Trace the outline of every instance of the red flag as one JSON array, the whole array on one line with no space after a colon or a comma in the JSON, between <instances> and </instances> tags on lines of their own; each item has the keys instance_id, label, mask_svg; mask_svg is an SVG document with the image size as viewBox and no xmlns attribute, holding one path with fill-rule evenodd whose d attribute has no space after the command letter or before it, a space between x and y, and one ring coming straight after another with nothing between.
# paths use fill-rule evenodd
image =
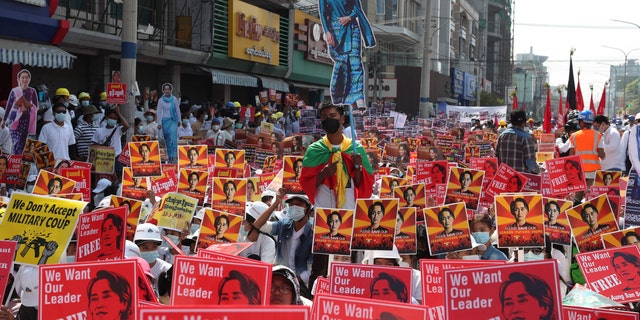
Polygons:
<instances>
[{"instance_id":1,"label":"red flag","mask_svg":"<svg viewBox=\"0 0 640 320\"><path fill-rule=\"evenodd\" d=\"M593 92L591 89L591 93L589 109L592 113L596 114L596 112L593 99Z\"/></svg>"},{"instance_id":2,"label":"red flag","mask_svg":"<svg viewBox=\"0 0 640 320\"><path fill-rule=\"evenodd\" d=\"M543 128L546 134L547 133L551 133L551 119L552 115L551 106L550 92L550 88L548 86L547 91L547 98L545 110L544 115Z\"/></svg>"},{"instance_id":3,"label":"red flag","mask_svg":"<svg viewBox=\"0 0 640 320\"><path fill-rule=\"evenodd\" d=\"M518 101L517 96L514 92L513 97L513 108L511 109L516 110L518 109Z\"/></svg>"},{"instance_id":4,"label":"red flag","mask_svg":"<svg viewBox=\"0 0 640 320\"><path fill-rule=\"evenodd\" d=\"M583 96L581 90L579 76L578 74L578 81L576 91L576 109L580 111L583 111L584 109L584 105Z\"/></svg>"},{"instance_id":5,"label":"red flag","mask_svg":"<svg viewBox=\"0 0 640 320\"><path fill-rule=\"evenodd\" d=\"M564 120L563 105L563 101L562 90L560 90L559 93L559 100L558 115L559 113L558 122L558 126L563 126L564 124Z\"/></svg>"},{"instance_id":6,"label":"red flag","mask_svg":"<svg viewBox=\"0 0 640 320\"><path fill-rule=\"evenodd\" d=\"M607 84L605 83L600 101L599 102L598 108L596 114L597 115L604 115L606 104L606 86Z\"/></svg>"}]
</instances>

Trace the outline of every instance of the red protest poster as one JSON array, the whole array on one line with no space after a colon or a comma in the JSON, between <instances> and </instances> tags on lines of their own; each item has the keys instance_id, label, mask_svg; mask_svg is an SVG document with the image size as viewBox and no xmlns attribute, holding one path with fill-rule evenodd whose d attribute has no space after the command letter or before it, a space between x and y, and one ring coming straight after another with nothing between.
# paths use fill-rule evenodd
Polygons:
<instances>
[{"instance_id":1,"label":"red protest poster","mask_svg":"<svg viewBox=\"0 0 640 320\"><path fill-rule=\"evenodd\" d=\"M330 265L329 278L331 284L330 289L330 294L354 297L366 298L396 302L411 303L412 273L412 268L402 267L344 263L335 262Z\"/></svg>"},{"instance_id":2,"label":"red protest poster","mask_svg":"<svg viewBox=\"0 0 640 320\"><path fill-rule=\"evenodd\" d=\"M123 83L109 82L107 85L107 93L106 102L110 104L126 104L127 94L127 84Z\"/></svg>"},{"instance_id":3,"label":"red protest poster","mask_svg":"<svg viewBox=\"0 0 640 320\"><path fill-rule=\"evenodd\" d=\"M305 194L299 181L303 165L303 157L299 156L285 156L283 160L283 167L284 171L283 182L283 187L288 194Z\"/></svg>"},{"instance_id":4,"label":"red protest poster","mask_svg":"<svg viewBox=\"0 0 640 320\"><path fill-rule=\"evenodd\" d=\"M39 267L39 285L40 289L38 315L38 319L97 319L109 317L113 319L137 319L137 302L139 298L140 291L138 287L138 268L135 260L120 260L118 261L48 265Z\"/></svg>"},{"instance_id":5,"label":"red protest poster","mask_svg":"<svg viewBox=\"0 0 640 320\"><path fill-rule=\"evenodd\" d=\"M127 146L125 149L124 147L122 151L120 154L116 160L125 166L131 167L131 164L130 150ZM148 141L146 140L132 140L135 141Z\"/></svg>"},{"instance_id":6,"label":"red protest poster","mask_svg":"<svg viewBox=\"0 0 640 320\"><path fill-rule=\"evenodd\" d=\"M493 179L493 178L497 172L498 168L498 159L494 157L492 158L469 158L469 168L471 169L484 171L485 175L485 179Z\"/></svg>"},{"instance_id":7,"label":"red protest poster","mask_svg":"<svg viewBox=\"0 0 640 320\"><path fill-rule=\"evenodd\" d=\"M185 256L175 256L171 293L171 305L208 305L267 305L270 300L271 276L271 264L257 262L251 263L248 259L244 263Z\"/></svg>"},{"instance_id":8,"label":"red protest poster","mask_svg":"<svg viewBox=\"0 0 640 320\"><path fill-rule=\"evenodd\" d=\"M449 181L448 182L445 203L450 203L463 202L466 204L466 208L470 210L477 210L480 193L482 189L482 184L485 172L455 167L450 167Z\"/></svg>"},{"instance_id":9,"label":"red protest poster","mask_svg":"<svg viewBox=\"0 0 640 320\"><path fill-rule=\"evenodd\" d=\"M570 201L543 197L544 216L545 220L544 224L545 228L545 232L549 237L552 243L567 245L571 245L571 231L566 213L566 211L574 204Z\"/></svg>"},{"instance_id":10,"label":"red protest poster","mask_svg":"<svg viewBox=\"0 0 640 320\"><path fill-rule=\"evenodd\" d=\"M424 209L425 218L427 229L427 237L429 246L430 254L435 255L448 252L464 250L472 248L471 244L469 226L466 214L465 204L461 202L457 203L449 204L437 207L431 207Z\"/></svg>"},{"instance_id":11,"label":"red protest poster","mask_svg":"<svg viewBox=\"0 0 640 320\"><path fill-rule=\"evenodd\" d=\"M216 149L215 167L222 168L233 168L241 171L244 169L245 157L245 150L223 149Z\"/></svg>"},{"instance_id":12,"label":"red protest poster","mask_svg":"<svg viewBox=\"0 0 640 320\"><path fill-rule=\"evenodd\" d=\"M406 185L408 182L408 180L395 177L396 176L383 176L381 180L380 192L380 196L383 197L392 197L393 195L393 189L396 187Z\"/></svg>"},{"instance_id":13,"label":"red protest poster","mask_svg":"<svg viewBox=\"0 0 640 320\"><path fill-rule=\"evenodd\" d=\"M354 210L322 208L316 208L313 244L313 253L318 254L350 255L351 239L353 228Z\"/></svg>"},{"instance_id":14,"label":"red protest poster","mask_svg":"<svg viewBox=\"0 0 640 320\"><path fill-rule=\"evenodd\" d=\"M221 244L212 245L204 249L198 249L197 256L199 257L216 260L231 261L242 262L247 261L247 258L241 257L228 252L227 251L228 248L221 247L219 246L226 245L238 245L241 243L219 243ZM219 249L223 249L224 252L218 251Z\"/></svg>"},{"instance_id":15,"label":"red protest poster","mask_svg":"<svg viewBox=\"0 0 640 320\"><path fill-rule=\"evenodd\" d=\"M459 260L422 259L420 262L420 266L422 286L422 304L426 306L431 320L446 320L445 313L445 301L444 296L445 288L443 279L445 270L459 269L464 268L486 266L503 264L507 261L493 261L485 260L486 261Z\"/></svg>"},{"instance_id":16,"label":"red protest poster","mask_svg":"<svg viewBox=\"0 0 640 320\"><path fill-rule=\"evenodd\" d=\"M551 190L553 194L565 194L578 191L583 191L587 189L587 187L581 160L579 155L571 156L547 160L545 162L551 186Z\"/></svg>"},{"instance_id":17,"label":"red protest poster","mask_svg":"<svg viewBox=\"0 0 640 320\"><path fill-rule=\"evenodd\" d=\"M413 207L418 209L419 211L418 215L420 220L424 220L423 216L421 211L427 206L426 203L425 183L419 183L417 184L407 185L401 186L394 188L394 198L398 198L400 200L399 205L401 207Z\"/></svg>"},{"instance_id":18,"label":"red protest poster","mask_svg":"<svg viewBox=\"0 0 640 320\"><path fill-rule=\"evenodd\" d=\"M633 228L628 228L623 230L606 233L602 234L601 236L604 248L612 248L629 245L638 245L640 242L640 227Z\"/></svg>"},{"instance_id":19,"label":"red protest poster","mask_svg":"<svg viewBox=\"0 0 640 320\"><path fill-rule=\"evenodd\" d=\"M562 308L562 312L564 319L587 320L593 319L602 320L610 319L623 320L636 320L640 319L637 312L614 310L605 309L599 308L594 308L580 307L564 305Z\"/></svg>"},{"instance_id":20,"label":"red protest poster","mask_svg":"<svg viewBox=\"0 0 640 320\"><path fill-rule=\"evenodd\" d=\"M207 187L208 175L210 174L206 171L200 171L188 169L181 169L178 182L178 192L194 198L198 200L198 205L201 206L203 205Z\"/></svg>"},{"instance_id":21,"label":"red protest poster","mask_svg":"<svg viewBox=\"0 0 640 320\"><path fill-rule=\"evenodd\" d=\"M126 239L132 241L134 237L136 229L138 224L143 202L138 200L128 198L120 197L113 195L111 197L111 204L116 207L126 206L128 210L128 214L126 218Z\"/></svg>"},{"instance_id":22,"label":"red protest poster","mask_svg":"<svg viewBox=\"0 0 640 320\"><path fill-rule=\"evenodd\" d=\"M159 144L158 141L150 141L148 142L129 142L128 144L131 160L131 166L134 177L152 177L161 175L160 156Z\"/></svg>"},{"instance_id":23,"label":"red protest poster","mask_svg":"<svg viewBox=\"0 0 640 320\"><path fill-rule=\"evenodd\" d=\"M448 270L444 271L446 319L561 319L560 315L562 302L558 281L558 263L554 260L528 262Z\"/></svg>"},{"instance_id":24,"label":"red protest poster","mask_svg":"<svg viewBox=\"0 0 640 320\"><path fill-rule=\"evenodd\" d=\"M215 243L226 243L237 242L239 231L242 225L243 216L231 214L222 211L205 208L205 212L198 239L198 248L206 248Z\"/></svg>"},{"instance_id":25,"label":"red protest poster","mask_svg":"<svg viewBox=\"0 0 640 320\"><path fill-rule=\"evenodd\" d=\"M522 190L524 192L530 192L541 193L542 181L542 176L538 174L522 173L522 175L526 177L527 181L524 186Z\"/></svg>"},{"instance_id":26,"label":"red protest poster","mask_svg":"<svg viewBox=\"0 0 640 320\"><path fill-rule=\"evenodd\" d=\"M85 261L108 260L123 259L126 236L125 224L128 207L124 206L116 208L109 208L81 214L77 228L77 238L76 261L80 262Z\"/></svg>"},{"instance_id":27,"label":"red protest poster","mask_svg":"<svg viewBox=\"0 0 640 320\"><path fill-rule=\"evenodd\" d=\"M208 162L207 145L178 145L178 164L180 169L207 170Z\"/></svg>"},{"instance_id":28,"label":"red protest poster","mask_svg":"<svg viewBox=\"0 0 640 320\"><path fill-rule=\"evenodd\" d=\"M329 279L319 276L316 280L315 284L316 290L314 294L314 295L325 294L330 294L330 283Z\"/></svg>"},{"instance_id":29,"label":"red protest poster","mask_svg":"<svg viewBox=\"0 0 640 320\"><path fill-rule=\"evenodd\" d=\"M614 301L621 303L632 302L640 300L640 249L636 246L624 246L624 247L605 249L582 253L576 255L576 259L581 269L587 284L590 289Z\"/></svg>"},{"instance_id":30,"label":"red protest poster","mask_svg":"<svg viewBox=\"0 0 640 320\"><path fill-rule=\"evenodd\" d=\"M90 168L63 168L59 171L61 175L72 180L76 181L75 187L72 192L82 193L83 201L91 202L91 172Z\"/></svg>"},{"instance_id":31,"label":"red protest poster","mask_svg":"<svg viewBox=\"0 0 640 320\"><path fill-rule=\"evenodd\" d=\"M578 206L571 208L566 211L572 232L580 252L587 252L602 249L603 245L600 238L601 234L618 230L617 224L606 195L601 195L600 197L587 201Z\"/></svg>"},{"instance_id":32,"label":"red protest poster","mask_svg":"<svg viewBox=\"0 0 640 320\"><path fill-rule=\"evenodd\" d=\"M4 155L8 160L7 168L1 178L0 183L5 183L9 184L16 185L16 188L20 189L24 188L24 184L26 183L26 177L22 179L22 170L23 164L21 155ZM28 175L29 170L27 170L25 175L29 176ZM29 167L30 170L30 164Z\"/></svg>"},{"instance_id":33,"label":"red protest poster","mask_svg":"<svg viewBox=\"0 0 640 320\"><path fill-rule=\"evenodd\" d=\"M148 183L148 179L144 177L133 177L131 167L123 167L122 184L122 196L125 197L140 200L145 200L147 197Z\"/></svg>"},{"instance_id":34,"label":"red protest poster","mask_svg":"<svg viewBox=\"0 0 640 320\"><path fill-rule=\"evenodd\" d=\"M157 197L162 197L168 193L177 192L178 186L178 179L176 175L176 171L172 168L170 169L163 165L163 171L161 176L157 177L151 177L150 179L151 191L152 189Z\"/></svg>"},{"instance_id":35,"label":"red protest poster","mask_svg":"<svg viewBox=\"0 0 640 320\"><path fill-rule=\"evenodd\" d=\"M314 297L314 301L312 309L312 319L332 319L351 320L374 319L427 319L427 312L424 306L410 304L385 301L379 301L368 299L330 295L319 294Z\"/></svg>"},{"instance_id":36,"label":"red protest poster","mask_svg":"<svg viewBox=\"0 0 640 320\"><path fill-rule=\"evenodd\" d=\"M247 178L247 201L251 202L260 201L261 201L261 193L264 191L262 186L260 182L260 177L255 176L257 177L253 177ZM266 189L266 186L263 188Z\"/></svg>"},{"instance_id":37,"label":"red protest poster","mask_svg":"<svg viewBox=\"0 0 640 320\"><path fill-rule=\"evenodd\" d=\"M435 189L435 184L445 184L448 180L448 161L421 161L416 163L417 169L417 182L421 182L425 184L427 190L431 190Z\"/></svg>"},{"instance_id":38,"label":"red protest poster","mask_svg":"<svg viewBox=\"0 0 640 320\"><path fill-rule=\"evenodd\" d=\"M524 194L514 195L501 195L495 196L495 208L497 221L498 241L499 247L543 247L545 243L544 240L544 227L543 204L541 195Z\"/></svg>"},{"instance_id":39,"label":"red protest poster","mask_svg":"<svg viewBox=\"0 0 640 320\"><path fill-rule=\"evenodd\" d=\"M214 207L219 210L239 215L244 215L245 209L245 205L247 201L247 196L246 187L247 183L246 179L235 179L215 177L213 180L213 184L211 201Z\"/></svg>"},{"instance_id":40,"label":"red protest poster","mask_svg":"<svg viewBox=\"0 0 640 320\"><path fill-rule=\"evenodd\" d=\"M76 182L72 180L59 175L54 174L48 171L40 170L32 193L35 194L46 195L50 195L72 193L75 187Z\"/></svg>"},{"instance_id":41,"label":"red protest poster","mask_svg":"<svg viewBox=\"0 0 640 320\"><path fill-rule=\"evenodd\" d=\"M597 170L596 175L593 186L619 186L620 182L621 174L623 174L619 171L605 171Z\"/></svg>"},{"instance_id":42,"label":"red protest poster","mask_svg":"<svg viewBox=\"0 0 640 320\"><path fill-rule=\"evenodd\" d=\"M206 254L204 254L199 256L206 257L211 257L211 255L207 255L206 253L210 252L214 252L228 255L237 256L253 244L252 242L243 242L239 243L215 243L211 245L204 250Z\"/></svg>"},{"instance_id":43,"label":"red protest poster","mask_svg":"<svg viewBox=\"0 0 640 320\"><path fill-rule=\"evenodd\" d=\"M356 199L356 205L354 230L351 247L352 250L392 250L396 220L396 216L398 211L398 199Z\"/></svg>"},{"instance_id":44,"label":"red protest poster","mask_svg":"<svg viewBox=\"0 0 640 320\"><path fill-rule=\"evenodd\" d=\"M309 320L311 311L307 306L253 306L250 308L236 308L213 306L193 306L189 307L177 306L163 306L160 308L153 306L139 308L139 319L152 319L173 320L196 319L214 319L237 320L253 319L272 320Z\"/></svg>"},{"instance_id":45,"label":"red protest poster","mask_svg":"<svg viewBox=\"0 0 640 320\"><path fill-rule=\"evenodd\" d=\"M418 209L413 207L398 208L398 213L396 219L396 225L394 235L394 244L398 250L399 254L416 254L417 250L417 234L416 236L417 211L422 212L422 209Z\"/></svg>"},{"instance_id":46,"label":"red protest poster","mask_svg":"<svg viewBox=\"0 0 640 320\"><path fill-rule=\"evenodd\" d=\"M0 240L0 296L4 297L5 290L7 286L9 275L13 268L13 264L14 256L17 246L17 241Z\"/></svg>"},{"instance_id":47,"label":"red protest poster","mask_svg":"<svg viewBox=\"0 0 640 320\"><path fill-rule=\"evenodd\" d=\"M488 196L492 196L497 195L503 193L514 193L522 191L528 179L523 175L507 165L503 163L498 167L498 171L490 183L488 189L487 187L486 193Z\"/></svg>"}]
</instances>

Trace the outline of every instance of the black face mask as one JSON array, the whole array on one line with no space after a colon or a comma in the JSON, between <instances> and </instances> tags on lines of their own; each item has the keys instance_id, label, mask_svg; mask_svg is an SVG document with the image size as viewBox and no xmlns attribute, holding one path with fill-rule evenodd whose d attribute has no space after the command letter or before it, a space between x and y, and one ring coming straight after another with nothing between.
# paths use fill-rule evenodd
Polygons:
<instances>
[{"instance_id":1,"label":"black face mask","mask_svg":"<svg viewBox=\"0 0 640 320\"><path fill-rule=\"evenodd\" d=\"M339 119L328 118L324 120L321 123L323 129L326 133L331 134L335 133L339 130L341 125Z\"/></svg>"}]
</instances>

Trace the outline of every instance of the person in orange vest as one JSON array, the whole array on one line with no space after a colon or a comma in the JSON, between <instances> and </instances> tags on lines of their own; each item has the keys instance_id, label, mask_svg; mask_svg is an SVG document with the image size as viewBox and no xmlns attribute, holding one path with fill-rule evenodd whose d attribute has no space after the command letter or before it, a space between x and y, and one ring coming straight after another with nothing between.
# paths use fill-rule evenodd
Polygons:
<instances>
[{"instance_id":1,"label":"person in orange vest","mask_svg":"<svg viewBox=\"0 0 640 320\"><path fill-rule=\"evenodd\" d=\"M580 130L572 134L570 138L571 144L569 151L569 155L580 155L588 189L592 185L595 179L596 171L601 169L600 160L605 158L604 143L600 133L592 129L592 124L594 120L594 114L589 110L584 110L579 113L578 119ZM574 203L580 203L584 196L584 191L580 191L575 193Z\"/></svg>"}]
</instances>

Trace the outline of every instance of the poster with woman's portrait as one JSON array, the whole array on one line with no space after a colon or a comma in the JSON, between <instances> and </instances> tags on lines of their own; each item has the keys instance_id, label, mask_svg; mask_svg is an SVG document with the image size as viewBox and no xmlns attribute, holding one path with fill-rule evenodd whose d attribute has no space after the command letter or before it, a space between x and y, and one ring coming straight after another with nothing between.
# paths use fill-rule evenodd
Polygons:
<instances>
[{"instance_id":1,"label":"poster with woman's portrait","mask_svg":"<svg viewBox=\"0 0 640 320\"><path fill-rule=\"evenodd\" d=\"M602 234L618 230L618 225L606 195L601 196L584 202L580 205L571 208L566 211L571 229L577 245L580 252L586 252L598 250L604 248L601 238Z\"/></svg>"},{"instance_id":2,"label":"poster with woman's portrait","mask_svg":"<svg viewBox=\"0 0 640 320\"><path fill-rule=\"evenodd\" d=\"M441 206L425 208L424 213L427 230L427 236L430 253L432 255L456 251L467 250L472 248L470 234L465 205L463 202L448 204Z\"/></svg>"},{"instance_id":3,"label":"poster with woman's portrait","mask_svg":"<svg viewBox=\"0 0 640 320\"><path fill-rule=\"evenodd\" d=\"M35 139L33 139L27 138L24 147L22 151L22 160L26 162L34 162L33 156L36 152L36 148L37 149L47 144ZM7 151L4 152L7 153ZM15 150L15 145L14 148Z\"/></svg>"},{"instance_id":4,"label":"poster with woman's portrait","mask_svg":"<svg viewBox=\"0 0 640 320\"><path fill-rule=\"evenodd\" d=\"M303 156L283 156L284 161L283 166L284 171L283 172L283 187L288 194L305 194L300 183L300 178L303 166Z\"/></svg>"},{"instance_id":5,"label":"poster with woman's portrait","mask_svg":"<svg viewBox=\"0 0 640 320\"><path fill-rule=\"evenodd\" d=\"M246 202L247 202L247 183L246 179L237 179L216 177L213 179L212 198L212 207L225 212L241 215L244 215Z\"/></svg>"},{"instance_id":6,"label":"poster with woman's portrait","mask_svg":"<svg viewBox=\"0 0 640 320\"><path fill-rule=\"evenodd\" d=\"M492 158L473 158L469 159L469 168L476 170L483 170L485 173L485 181L489 181L494 178L498 170L498 159L494 157Z\"/></svg>"},{"instance_id":7,"label":"poster with woman's portrait","mask_svg":"<svg viewBox=\"0 0 640 320\"><path fill-rule=\"evenodd\" d=\"M49 151L45 151L47 152L38 153L34 154L34 159L38 170L43 169L48 169L53 168L55 161L53 152Z\"/></svg>"},{"instance_id":8,"label":"poster with woman's portrait","mask_svg":"<svg viewBox=\"0 0 640 320\"><path fill-rule=\"evenodd\" d=\"M130 167L124 167L122 175L122 190L121 194L123 197L135 199L144 201L147 197L148 185L148 178L144 177L133 177L132 170Z\"/></svg>"},{"instance_id":9,"label":"poster with woman's portrait","mask_svg":"<svg viewBox=\"0 0 640 320\"><path fill-rule=\"evenodd\" d=\"M562 195L573 192L583 191L587 189L586 180L580 156L577 155L573 156L569 156L545 161L547 171L549 175L551 190L552 194L557 195Z\"/></svg>"},{"instance_id":10,"label":"poster with woman's portrait","mask_svg":"<svg viewBox=\"0 0 640 320\"><path fill-rule=\"evenodd\" d=\"M200 233L198 239L197 247L205 249L214 244L221 243L233 243L237 242L239 232L242 227L243 216L228 213L223 211L205 208L205 213L201 224Z\"/></svg>"},{"instance_id":11,"label":"poster with woman's portrait","mask_svg":"<svg viewBox=\"0 0 640 320\"><path fill-rule=\"evenodd\" d=\"M604 248L612 248L630 245L634 245L640 247L640 227L635 227L633 228L629 228L622 230L605 233L601 235L602 243L603 241Z\"/></svg>"},{"instance_id":12,"label":"poster with woman's portrait","mask_svg":"<svg viewBox=\"0 0 640 320\"><path fill-rule=\"evenodd\" d=\"M209 174L207 171L203 171L186 169L181 169L179 174L178 183L178 192L194 198L198 200L198 206L202 206L204 202L205 197L207 188L207 183Z\"/></svg>"},{"instance_id":13,"label":"poster with woman's portrait","mask_svg":"<svg viewBox=\"0 0 640 320\"><path fill-rule=\"evenodd\" d=\"M139 298L143 300L145 293L152 296L154 292L145 292L149 288L139 286L138 277L142 277L139 273L136 260L125 259L116 261L86 262L40 266L39 271L39 285L40 291L39 298L38 319L65 319L84 314L87 319L106 319L105 316L112 316L112 319L136 319Z\"/></svg>"},{"instance_id":14,"label":"poster with woman's portrait","mask_svg":"<svg viewBox=\"0 0 640 320\"><path fill-rule=\"evenodd\" d=\"M422 214L422 210L427 206L426 202L425 183L419 183L417 184L407 185L401 186L394 188L394 193L393 197L400 199L399 206L402 207L412 207L417 208L418 212L418 221L423 221L424 219Z\"/></svg>"},{"instance_id":15,"label":"poster with woman's portrait","mask_svg":"<svg viewBox=\"0 0 640 320\"><path fill-rule=\"evenodd\" d=\"M390 176L382 176L381 180L380 193L380 197L392 197L394 193L394 188L408 184L408 180L389 175Z\"/></svg>"},{"instance_id":16,"label":"poster with woman's portrait","mask_svg":"<svg viewBox=\"0 0 640 320\"><path fill-rule=\"evenodd\" d=\"M270 295L268 290L271 286L272 265L247 259L242 262L202 258L180 255L175 257L173 275L174 279L185 279L185 282L172 286L171 297L171 305L176 306L184 305L195 306L224 306L231 305L254 306L265 306L269 304Z\"/></svg>"},{"instance_id":17,"label":"poster with woman's portrait","mask_svg":"<svg viewBox=\"0 0 640 320\"><path fill-rule=\"evenodd\" d=\"M27 69L23 69L17 72L17 81L18 85L12 89L6 102L6 114L4 118L10 131L13 144L13 150L2 150L6 153L19 154L23 149L28 136L36 134L37 118L38 114L38 94L35 88L29 86L31 78L31 74Z\"/></svg>"},{"instance_id":18,"label":"poster with woman's portrait","mask_svg":"<svg viewBox=\"0 0 640 320\"><path fill-rule=\"evenodd\" d=\"M416 254L417 250L416 223L418 213L424 219L422 210L415 207L402 207L398 209L398 213L396 219L396 226L394 230L394 244L398 250L399 254ZM425 220L421 220L423 224Z\"/></svg>"},{"instance_id":19,"label":"poster with woman's portrait","mask_svg":"<svg viewBox=\"0 0 640 320\"><path fill-rule=\"evenodd\" d=\"M593 186L608 186L610 187L619 186L622 172L618 171L608 171L596 170L596 176L594 181Z\"/></svg>"},{"instance_id":20,"label":"poster with woman's portrait","mask_svg":"<svg viewBox=\"0 0 640 320\"><path fill-rule=\"evenodd\" d=\"M40 170L33 189L33 194L48 195L64 194L68 193L72 193L76 183L74 180L66 178L60 175L55 174L44 170Z\"/></svg>"},{"instance_id":21,"label":"poster with woman's portrait","mask_svg":"<svg viewBox=\"0 0 640 320\"><path fill-rule=\"evenodd\" d=\"M150 141L148 142L129 142L128 144L130 155L132 172L134 177L154 177L161 176L161 165L159 145L158 141Z\"/></svg>"},{"instance_id":22,"label":"poster with woman's portrait","mask_svg":"<svg viewBox=\"0 0 640 320\"><path fill-rule=\"evenodd\" d=\"M216 149L215 158L215 168L223 169L228 170L232 170L236 171L236 177L241 177L243 176L245 161L245 150L225 149Z\"/></svg>"},{"instance_id":23,"label":"poster with woman's portrait","mask_svg":"<svg viewBox=\"0 0 640 320\"><path fill-rule=\"evenodd\" d=\"M528 180L528 178L514 169L503 163L498 168L498 170L486 189L485 194L489 197L504 193L515 193L522 192Z\"/></svg>"},{"instance_id":24,"label":"poster with woman's portrait","mask_svg":"<svg viewBox=\"0 0 640 320\"><path fill-rule=\"evenodd\" d=\"M115 207L127 206L128 212L126 219L126 240L133 241L136 229L139 222L143 202L138 200L112 195L111 198L111 204Z\"/></svg>"},{"instance_id":25,"label":"poster with woman's portrait","mask_svg":"<svg viewBox=\"0 0 640 320\"><path fill-rule=\"evenodd\" d=\"M277 156L274 155L270 156L266 156L262 167L263 173L270 172L271 172L274 170L276 161L277 160Z\"/></svg>"},{"instance_id":26,"label":"poster with woman's portrait","mask_svg":"<svg viewBox=\"0 0 640 320\"><path fill-rule=\"evenodd\" d=\"M495 201L495 211L497 224L498 242L498 247L544 247L545 243L544 236L544 220L542 195L536 194L518 194L514 195L499 195L494 197Z\"/></svg>"},{"instance_id":27,"label":"poster with woman's portrait","mask_svg":"<svg viewBox=\"0 0 640 320\"><path fill-rule=\"evenodd\" d=\"M396 218L398 211L399 199L356 199L356 204L354 230L351 246L352 250L393 250L394 232L396 224Z\"/></svg>"},{"instance_id":28,"label":"poster with woman's portrait","mask_svg":"<svg viewBox=\"0 0 640 320\"><path fill-rule=\"evenodd\" d=\"M386 300L386 302L399 302L410 304L412 300L412 272L411 268L392 266L374 265L372 261L368 261L372 257L365 257L365 263L361 264L356 264L340 262L334 262L330 264L329 280L331 284L330 293L337 296L346 296L352 298L357 297L375 300Z\"/></svg>"},{"instance_id":29,"label":"poster with woman's portrait","mask_svg":"<svg viewBox=\"0 0 640 320\"><path fill-rule=\"evenodd\" d=\"M208 166L208 162L207 145L178 145L178 160L179 168L184 169L207 170Z\"/></svg>"},{"instance_id":30,"label":"poster with woman's portrait","mask_svg":"<svg viewBox=\"0 0 640 320\"><path fill-rule=\"evenodd\" d=\"M467 169L456 167L451 167L450 170L445 201L445 203L450 203L463 202L466 204L466 208L470 210L477 210L479 198L482 190L484 175L484 171L480 171L471 169Z\"/></svg>"},{"instance_id":31,"label":"poster with woman's portrait","mask_svg":"<svg viewBox=\"0 0 640 320\"><path fill-rule=\"evenodd\" d=\"M304 150L302 142L302 136L300 135L294 135L296 136L292 136L284 138L281 144L283 150L283 154L290 155L304 155Z\"/></svg>"},{"instance_id":32,"label":"poster with woman's portrait","mask_svg":"<svg viewBox=\"0 0 640 320\"><path fill-rule=\"evenodd\" d=\"M545 234L548 235L552 243L564 245L571 245L571 232L566 211L573 206L573 202L565 200L543 197L544 224L545 228Z\"/></svg>"},{"instance_id":33,"label":"poster with woman's portrait","mask_svg":"<svg viewBox=\"0 0 640 320\"><path fill-rule=\"evenodd\" d=\"M313 246L313 254L328 254L350 256L351 252L351 240L353 229L354 210L337 209L327 208L316 208L315 218Z\"/></svg>"},{"instance_id":34,"label":"poster with woman's portrait","mask_svg":"<svg viewBox=\"0 0 640 320\"><path fill-rule=\"evenodd\" d=\"M540 261L522 262L492 266L482 266L466 268L444 270L444 283L445 319L561 319L562 296L558 280L558 262L554 259ZM474 308L474 303L482 306ZM468 279L463 283L461 279ZM460 296L464 291L464 297Z\"/></svg>"},{"instance_id":35,"label":"poster with woman's portrait","mask_svg":"<svg viewBox=\"0 0 640 320\"><path fill-rule=\"evenodd\" d=\"M125 205L120 207L97 210L81 214L79 218L77 237L77 247L75 257L76 261L82 262L86 261L109 260L116 260L123 259L125 251L126 230L125 223L128 209Z\"/></svg>"}]
</instances>

